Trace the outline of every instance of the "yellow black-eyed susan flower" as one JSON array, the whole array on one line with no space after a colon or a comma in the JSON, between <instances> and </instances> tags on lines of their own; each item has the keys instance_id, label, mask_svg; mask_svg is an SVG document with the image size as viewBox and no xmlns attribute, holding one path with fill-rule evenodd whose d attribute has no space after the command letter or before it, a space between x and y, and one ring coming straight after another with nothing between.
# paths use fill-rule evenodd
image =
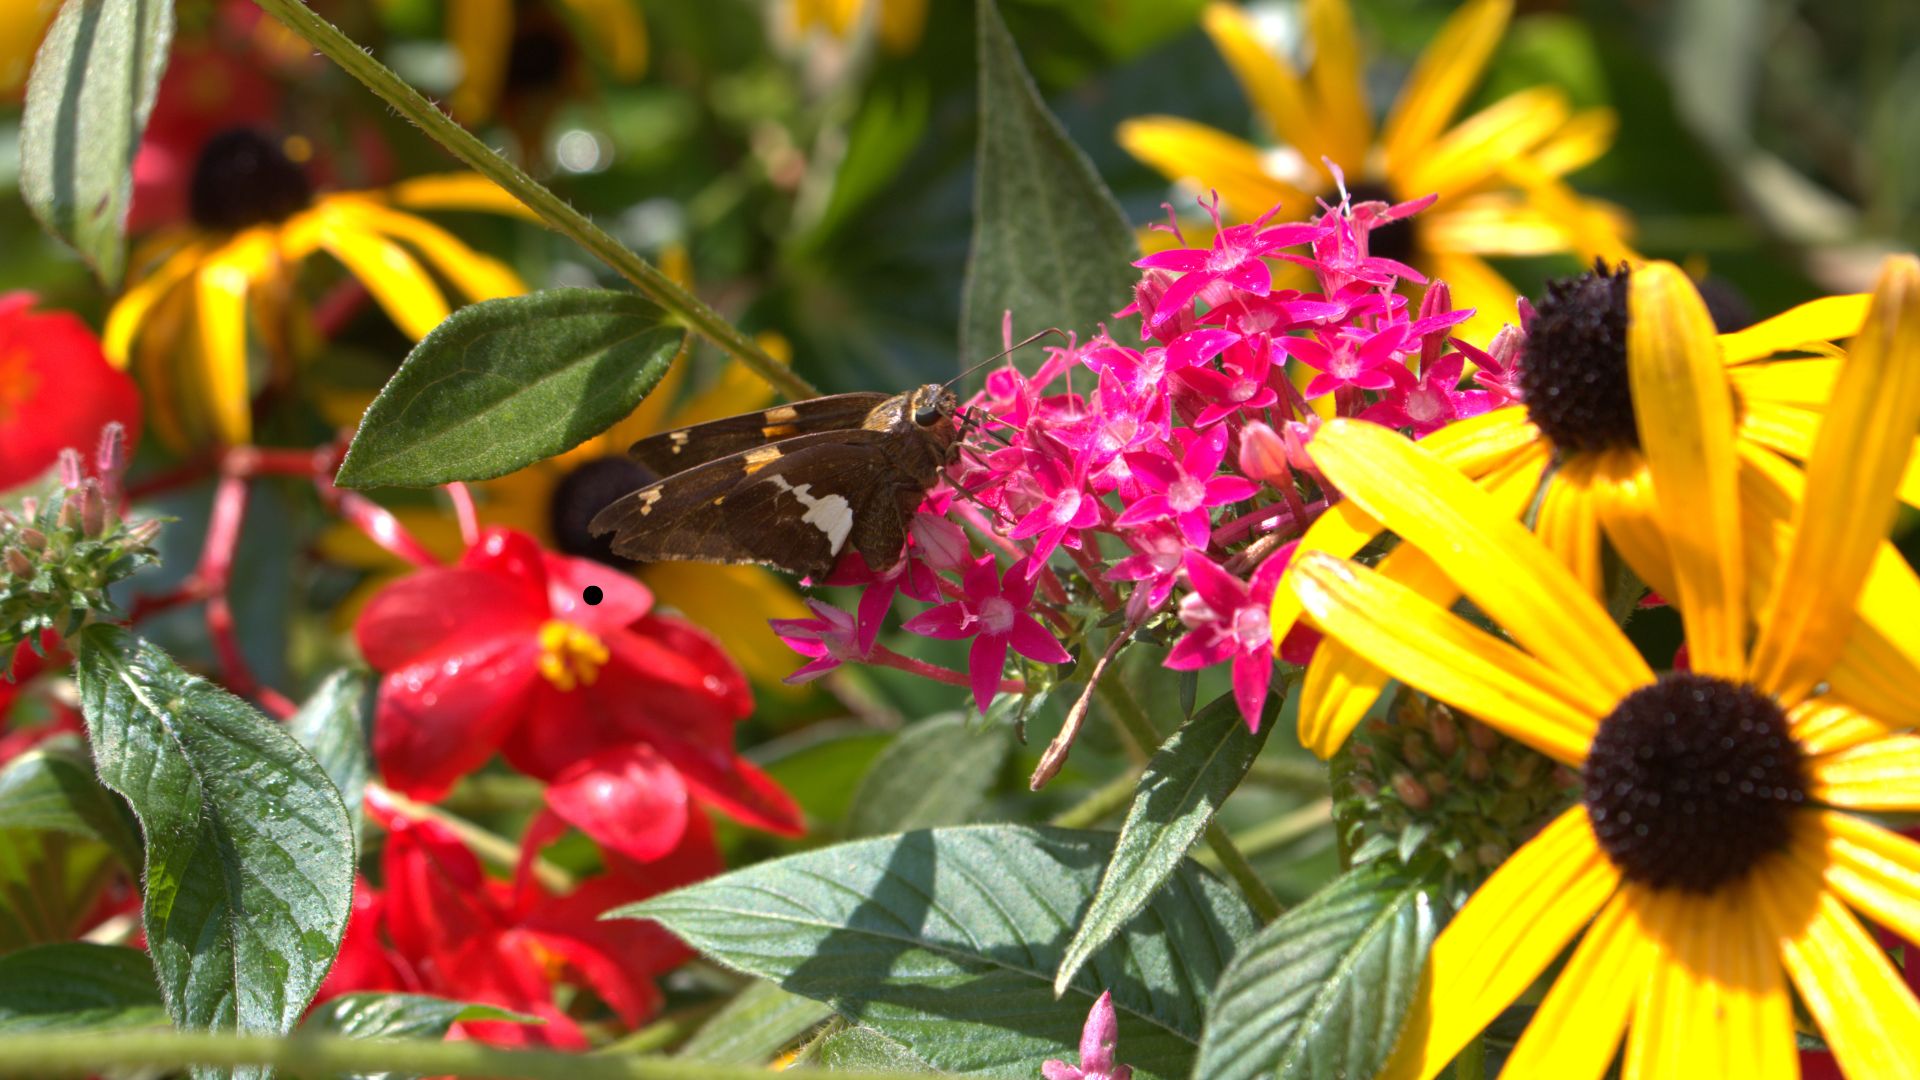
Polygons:
<instances>
[{"instance_id":1,"label":"yellow black-eyed susan flower","mask_svg":"<svg viewBox=\"0 0 1920 1080\"><path fill-rule=\"evenodd\" d=\"M284 365L303 351L304 307L295 289L296 272L309 256L324 250L356 277L402 331L416 340L448 315L449 303L434 275L439 274L469 301L517 294L525 288L513 271L412 212L424 208L526 213L509 194L476 173L418 177L378 190L319 193L279 141L250 128L235 128L211 137L199 154L188 195L188 222L160 229L134 248L130 284L108 315L104 343L111 360L131 366L150 396L154 432L175 448L212 440L235 445L251 440L251 408L258 381L250 372L250 343L258 340L273 363Z\"/></svg>"},{"instance_id":2,"label":"yellow black-eyed susan flower","mask_svg":"<svg viewBox=\"0 0 1920 1080\"><path fill-rule=\"evenodd\" d=\"M1841 363L1831 342L1859 331L1868 305L1864 295L1817 300L1737 333L1717 336L1693 282L1671 264L1653 263L1618 273L1597 273L1550 288L1526 332L1514 388L1523 401L1441 428L1421 445L1478 482L1516 517L1534 506L1533 529L1592 596L1602 595L1604 543L1663 598L1674 599L1673 557L1699 550L1674 538L1705 527L1664 520L1652 496L1657 446L1707 423L1725 425L1733 440L1723 448L1745 488L1806 458ZM1908 614L1920 600L1920 581L1897 559L1880 564L1844 651L1829 674L1835 684L1880 715L1920 720L1920 641ZM1343 643L1330 641L1311 661L1302 690L1300 712L1302 741L1325 756L1339 745L1383 689L1389 676ZM1333 508L1302 537L1300 548L1351 556L1379 535L1383 526L1359 505L1344 501ZM1379 571L1443 604L1459 593L1423 552L1404 545L1381 561ZM1770 499L1740 501L1737 516L1717 525L1764 546L1783 508ZM1274 603L1276 638L1292 625L1300 610L1291 589L1280 589ZM1920 501L1920 471L1902 482L1902 499Z\"/></svg>"},{"instance_id":3,"label":"yellow black-eyed susan flower","mask_svg":"<svg viewBox=\"0 0 1920 1080\"><path fill-rule=\"evenodd\" d=\"M1374 254L1393 258L1450 283L1459 307L1477 308L1474 336L1484 339L1513 308L1515 289L1485 261L1488 256L1533 256L1566 252L1615 260L1628 255L1625 217L1612 207L1576 195L1562 178L1605 153L1617 122L1609 109L1574 111L1559 90L1542 86L1510 95L1455 124L1452 119L1478 82L1511 16L1512 0L1476 0L1461 7L1427 48L1377 132L1363 79L1364 60L1347 0L1306 0L1304 21L1314 60L1305 75L1262 43L1252 19L1231 3L1209 3L1202 22L1278 143L1269 149L1197 122L1159 114L1127 120L1117 131L1122 147L1172 180L1217 191L1233 220L1247 220L1278 205L1284 218L1311 213L1314 198L1333 193L1337 167L1357 202L1378 199L1394 204L1438 194L1430 210L1372 236Z\"/></svg>"},{"instance_id":4,"label":"yellow black-eyed susan flower","mask_svg":"<svg viewBox=\"0 0 1920 1080\"><path fill-rule=\"evenodd\" d=\"M460 0L447 6L446 33L462 64L461 81L448 99L453 116L469 125L491 120L505 101L516 94L538 96L566 90L565 84L576 75L576 59L582 51L601 60L615 79L632 82L647 71L649 44L646 24L636 0Z\"/></svg>"},{"instance_id":5,"label":"yellow black-eyed susan flower","mask_svg":"<svg viewBox=\"0 0 1920 1080\"><path fill-rule=\"evenodd\" d=\"M1302 557L1290 581L1318 626L1403 681L1581 772L1584 796L1498 869L1436 940L1415 1005L1384 1078L1426 1080L1574 945L1507 1062L1506 1076L1600 1077L1619 1052L1627 1077L1795 1077L1794 998L1803 1004L1848 1076L1920 1076L1920 1004L1859 916L1915 941L1920 933L1920 846L1863 815L1920 810L1920 742L1909 719L1882 714L1832 679L1855 622L1856 605L1873 594L1920 405L1920 261L1898 259L1882 277L1866 326L1852 346L1804 473L1738 445L1724 382L1695 380L1717 407L1681 390L1668 435L1649 440L1676 599L1691 651L1691 670L1655 675L1582 583L1496 501L1431 454L1385 430L1342 420L1323 430L1316 460L1344 491L1430 559L1507 637L1492 635L1383 574L1320 552ZM1779 547L1742 538L1743 502L1774 502ZM1695 319L1682 303L1663 318Z\"/></svg>"}]
</instances>

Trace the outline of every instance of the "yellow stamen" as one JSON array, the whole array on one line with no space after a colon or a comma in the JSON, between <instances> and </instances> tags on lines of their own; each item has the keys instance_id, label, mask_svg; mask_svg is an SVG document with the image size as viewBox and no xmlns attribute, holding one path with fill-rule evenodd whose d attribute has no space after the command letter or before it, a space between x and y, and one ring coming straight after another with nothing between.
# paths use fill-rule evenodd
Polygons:
<instances>
[{"instance_id":1,"label":"yellow stamen","mask_svg":"<svg viewBox=\"0 0 1920 1080\"><path fill-rule=\"evenodd\" d=\"M601 668L611 657L604 643L593 633L575 624L561 620L549 620L540 629L538 635L541 653L536 664L540 673L561 692L570 692L579 687L594 685Z\"/></svg>"}]
</instances>

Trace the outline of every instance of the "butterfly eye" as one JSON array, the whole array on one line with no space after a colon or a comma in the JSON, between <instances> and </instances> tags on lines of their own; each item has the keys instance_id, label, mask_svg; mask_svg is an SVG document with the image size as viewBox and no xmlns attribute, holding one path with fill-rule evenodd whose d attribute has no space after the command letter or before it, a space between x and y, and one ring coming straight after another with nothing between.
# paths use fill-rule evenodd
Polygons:
<instances>
[{"instance_id":1,"label":"butterfly eye","mask_svg":"<svg viewBox=\"0 0 1920 1080\"><path fill-rule=\"evenodd\" d=\"M923 427L930 426L942 419L942 413L937 404L924 404L915 409L913 418L915 425Z\"/></svg>"}]
</instances>

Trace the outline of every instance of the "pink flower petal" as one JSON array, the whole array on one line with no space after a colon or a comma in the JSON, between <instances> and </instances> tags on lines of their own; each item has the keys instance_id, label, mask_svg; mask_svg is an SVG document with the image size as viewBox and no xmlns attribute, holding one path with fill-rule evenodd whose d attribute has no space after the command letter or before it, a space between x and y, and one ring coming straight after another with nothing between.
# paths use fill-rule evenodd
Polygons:
<instances>
[{"instance_id":1,"label":"pink flower petal","mask_svg":"<svg viewBox=\"0 0 1920 1080\"><path fill-rule=\"evenodd\" d=\"M1071 654L1033 617L1022 612L1016 615L1008 636L1013 649L1030 659L1045 663L1062 664L1071 660Z\"/></svg>"},{"instance_id":2,"label":"pink flower petal","mask_svg":"<svg viewBox=\"0 0 1920 1080\"><path fill-rule=\"evenodd\" d=\"M975 639L970 649L968 662L970 681L977 707L984 716L997 691L1004 667L1009 642L1006 636L983 636Z\"/></svg>"},{"instance_id":3,"label":"pink flower petal","mask_svg":"<svg viewBox=\"0 0 1920 1080\"><path fill-rule=\"evenodd\" d=\"M977 624L965 603L955 601L943 604L913 616L902 624L902 629L912 634L943 640L960 640L974 635L977 631Z\"/></svg>"}]
</instances>

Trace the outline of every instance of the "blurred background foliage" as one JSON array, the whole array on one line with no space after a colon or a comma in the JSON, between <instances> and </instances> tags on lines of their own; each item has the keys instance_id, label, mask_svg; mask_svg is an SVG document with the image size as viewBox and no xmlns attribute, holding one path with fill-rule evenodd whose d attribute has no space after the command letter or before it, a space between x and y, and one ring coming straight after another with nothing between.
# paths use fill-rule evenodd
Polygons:
<instances>
[{"instance_id":1,"label":"blurred background foliage","mask_svg":"<svg viewBox=\"0 0 1920 1080\"><path fill-rule=\"evenodd\" d=\"M607 3L517 3L521 34L501 98L478 125L491 140L646 256L681 269L703 297L745 329L784 337L796 368L825 392L900 388L949 377L974 358L957 356L957 325L972 220L972 164L977 122L972 2L929 0L917 39L881 41L870 23L844 36L796 25L809 0L634 0L647 33L644 68L609 57L579 12ZM1909 0L1524 0L1467 111L1531 85L1559 86L1575 106L1611 106L1621 122L1612 152L1570 179L1584 193L1619 203L1637 220L1636 246L1728 284L1759 314L1823 293L1864 289L1882 251L1920 247L1920 10ZM1247 102L1198 23L1200 0L1001 0L1005 17L1042 92L1137 225L1161 219L1165 201L1191 210L1196 192L1175 190L1120 148L1114 130L1125 118L1162 112L1259 139ZM313 554L328 519L308 487L259 485L235 575L236 613L249 657L264 680L298 692L344 654L337 611L361 577ZM763 694L751 752L821 820L831 820L886 743L869 729L811 722L856 712L924 717L956 706L953 690L876 668L846 673L829 696ZM286 89L285 134L306 136L339 187L449 169L451 161L344 75L284 37L251 43L269 52ZM318 9L439 100L455 95L463 59L449 32L453 0L313 0ZM0 200L0 291L27 288L99 325L111 297L9 197ZM1272 845L1250 845L1286 900L1305 894L1331 867L1328 832L1286 820L1322 780L1295 787L1283 776L1233 802L1229 824L1282 830ZM409 344L373 305L363 305L307 373L306 400L364 400L395 370ZM1454 6L1444 0L1353 0L1375 102L1385 102ZM479 249L507 258L533 287L619 282L563 240L523 221L462 214L449 225ZM1057 719L1058 705L1038 710L1032 745L1000 760L993 789L1028 803L1002 816L1030 818L1070 805L1124 756L1111 731L1094 725L1061 781L1035 801L1020 782ZM197 485L155 507L182 520L166 534L168 571L186 575L199 548L209 488ZM324 408L261 431L262 443L311 447L333 437ZM1282 49L1302 49L1297 3L1248 3ZM17 185L18 92L0 111L0 189ZM1499 263L1524 291L1579 268L1570 257ZM205 650L197 622L155 620L152 634L189 661ZM220 3L178 0L182 37L219 33ZM1158 695L1147 710L1169 731L1184 710L1177 679L1144 678ZM733 830L734 858L789 843ZM718 357L697 353L690 393L718 377ZM309 296L319 297L345 275L318 259Z\"/></svg>"}]
</instances>

